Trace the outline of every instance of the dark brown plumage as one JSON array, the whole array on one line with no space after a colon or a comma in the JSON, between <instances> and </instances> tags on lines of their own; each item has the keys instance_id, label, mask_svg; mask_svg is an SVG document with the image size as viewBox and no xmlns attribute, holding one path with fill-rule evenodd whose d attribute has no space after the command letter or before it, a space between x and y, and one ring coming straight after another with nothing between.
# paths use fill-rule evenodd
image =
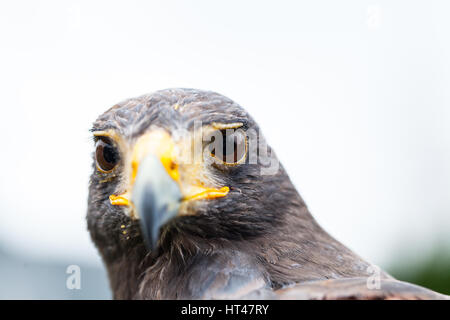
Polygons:
<instances>
[{"instance_id":1,"label":"dark brown plumage","mask_svg":"<svg viewBox=\"0 0 450 320\"><path fill-rule=\"evenodd\" d=\"M203 164L199 172L181 180L196 179L209 187L229 186L229 193L220 198L192 201L179 209L184 211L157 228L155 247L150 251L143 240L150 220L134 218L128 206L112 205L109 196L126 191L129 153L138 139L155 127L162 128L172 136L181 129L188 133L194 131L195 121L201 120L204 125L215 123L242 123L242 128L259 130L257 125L244 109L229 99L216 93L189 89L170 89L128 100L114 106L98 118L93 127L94 133L108 131L121 138L109 143L116 148L117 154L106 154L106 158L117 160L116 168L110 172L102 172L95 169L91 177L87 218L89 231L102 256L108 271L115 299L152 299L271 298L339 298L445 298L425 289L400 282L381 272L381 289L369 290L364 287L365 279L373 275L368 270L370 265L325 232L312 217L282 166L273 175L260 175L261 168L271 154L263 155L257 164L245 163L233 166L226 166L217 163ZM190 171L189 164L178 166L181 173Z\"/></svg>"}]
</instances>

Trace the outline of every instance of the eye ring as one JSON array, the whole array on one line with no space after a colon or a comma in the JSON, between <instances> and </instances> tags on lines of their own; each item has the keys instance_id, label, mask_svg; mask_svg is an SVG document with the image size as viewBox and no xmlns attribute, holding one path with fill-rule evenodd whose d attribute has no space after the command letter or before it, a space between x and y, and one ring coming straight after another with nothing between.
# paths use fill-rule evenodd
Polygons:
<instances>
[{"instance_id":1,"label":"eye ring","mask_svg":"<svg viewBox=\"0 0 450 320\"><path fill-rule=\"evenodd\" d=\"M110 141L106 138L101 138L97 140L95 154L96 166L99 171L103 173L109 173L113 171L117 164L119 160L119 155L116 149Z\"/></svg>"},{"instance_id":2,"label":"eye ring","mask_svg":"<svg viewBox=\"0 0 450 320\"><path fill-rule=\"evenodd\" d=\"M223 130L218 130L222 139L221 145L222 149L217 154L216 149L217 145L213 143L211 144L212 150L210 150L210 155L218 162L226 166L236 166L243 163L246 159L247 155L247 137L245 133L242 129L221 129ZM229 161L232 156L232 162ZM217 136L215 134L214 138ZM230 145L232 147L230 150Z\"/></svg>"}]
</instances>

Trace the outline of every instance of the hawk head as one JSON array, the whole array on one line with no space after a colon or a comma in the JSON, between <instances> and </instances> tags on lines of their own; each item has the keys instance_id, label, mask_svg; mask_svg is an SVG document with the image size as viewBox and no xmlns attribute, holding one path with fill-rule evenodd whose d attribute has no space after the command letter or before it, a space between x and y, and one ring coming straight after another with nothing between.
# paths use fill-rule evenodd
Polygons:
<instances>
[{"instance_id":1,"label":"hawk head","mask_svg":"<svg viewBox=\"0 0 450 320\"><path fill-rule=\"evenodd\" d=\"M256 297L281 297L353 299L424 298L447 298L395 280L380 270L379 274L386 289L374 292L366 290L367 278L371 273L369 264L326 233L314 220L272 151L267 145L254 120L236 103L216 93L189 89L169 89L125 101L114 106L96 120L92 129L95 143L94 164L90 182L87 221L91 235L102 255L109 272L111 286L116 298L205 298ZM277 290L289 284L291 289Z\"/></svg>"},{"instance_id":2,"label":"hawk head","mask_svg":"<svg viewBox=\"0 0 450 320\"><path fill-rule=\"evenodd\" d=\"M283 215L289 212L289 208L304 205L273 152L266 144L255 122L244 109L229 99L217 93L190 89L169 89L125 101L112 107L96 120L92 128L95 144L93 173L90 182L87 221L92 237L106 260L110 260L126 251L146 248L153 252L166 251L178 246L188 248L216 239L227 241L247 239L270 234L283 220Z\"/></svg>"}]
</instances>

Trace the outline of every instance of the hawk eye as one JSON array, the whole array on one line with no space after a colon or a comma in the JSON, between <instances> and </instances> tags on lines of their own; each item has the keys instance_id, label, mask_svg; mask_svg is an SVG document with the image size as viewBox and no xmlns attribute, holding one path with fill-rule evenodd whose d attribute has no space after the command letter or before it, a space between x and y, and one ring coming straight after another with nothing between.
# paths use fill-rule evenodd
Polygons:
<instances>
[{"instance_id":1,"label":"hawk eye","mask_svg":"<svg viewBox=\"0 0 450 320\"><path fill-rule=\"evenodd\" d=\"M216 135L221 138L221 143L215 144L211 151L212 156L218 159L226 165L235 165L241 163L245 159L246 151L246 136L244 131L240 129L225 129L219 131L220 134Z\"/></svg>"},{"instance_id":2,"label":"hawk eye","mask_svg":"<svg viewBox=\"0 0 450 320\"><path fill-rule=\"evenodd\" d=\"M106 173L112 171L116 165L119 159L118 153L113 145L106 139L102 138L97 141L96 146L96 150L95 154L96 160L96 164L99 171Z\"/></svg>"}]
</instances>

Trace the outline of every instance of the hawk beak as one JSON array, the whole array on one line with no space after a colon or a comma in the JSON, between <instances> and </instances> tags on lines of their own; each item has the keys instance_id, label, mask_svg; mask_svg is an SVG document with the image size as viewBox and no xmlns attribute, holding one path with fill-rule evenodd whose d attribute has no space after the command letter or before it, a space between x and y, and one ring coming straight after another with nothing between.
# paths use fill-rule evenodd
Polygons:
<instances>
[{"instance_id":1,"label":"hawk beak","mask_svg":"<svg viewBox=\"0 0 450 320\"><path fill-rule=\"evenodd\" d=\"M150 250L154 250L157 244L160 228L177 215L182 195L176 181L173 180L166 171L160 160L155 155L149 155L139 164L139 169L134 186L131 200L138 215L143 236Z\"/></svg>"},{"instance_id":2,"label":"hawk beak","mask_svg":"<svg viewBox=\"0 0 450 320\"><path fill-rule=\"evenodd\" d=\"M184 176L175 160L175 143L167 132L158 130L149 132L138 139L132 150L130 160L130 182L126 192L119 195L110 195L110 201L112 205L121 205L131 207L131 216L139 219L143 236L150 250L155 250L159 238L160 228L178 215L181 203L187 201L225 197L229 191L229 187L213 188L205 187L194 182L189 175Z\"/></svg>"}]
</instances>

